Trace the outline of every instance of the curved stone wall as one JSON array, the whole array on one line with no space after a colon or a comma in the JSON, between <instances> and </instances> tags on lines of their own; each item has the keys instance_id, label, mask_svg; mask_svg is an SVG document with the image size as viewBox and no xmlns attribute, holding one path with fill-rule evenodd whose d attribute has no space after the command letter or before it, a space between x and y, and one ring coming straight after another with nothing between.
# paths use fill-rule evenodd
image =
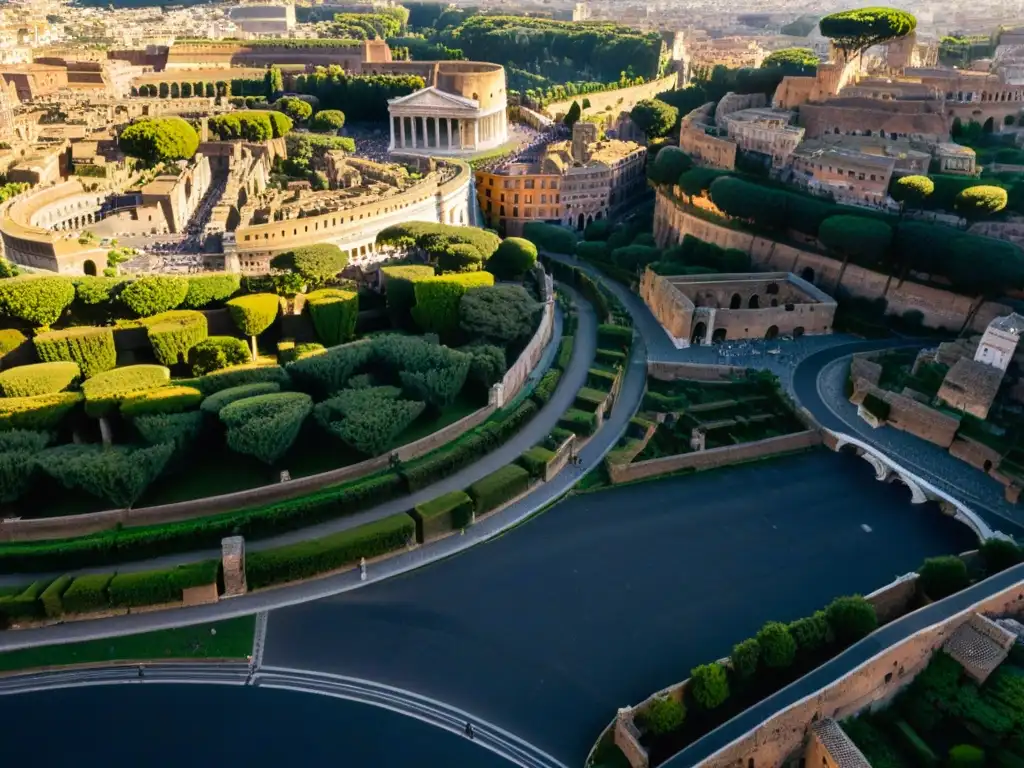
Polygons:
<instances>
[{"instance_id":1,"label":"curved stone wall","mask_svg":"<svg viewBox=\"0 0 1024 768\"><path fill-rule=\"evenodd\" d=\"M431 84L443 91L478 101L482 113L505 108L507 101L505 71L501 65L483 62L463 61L443 61L436 64L435 76Z\"/></svg>"}]
</instances>

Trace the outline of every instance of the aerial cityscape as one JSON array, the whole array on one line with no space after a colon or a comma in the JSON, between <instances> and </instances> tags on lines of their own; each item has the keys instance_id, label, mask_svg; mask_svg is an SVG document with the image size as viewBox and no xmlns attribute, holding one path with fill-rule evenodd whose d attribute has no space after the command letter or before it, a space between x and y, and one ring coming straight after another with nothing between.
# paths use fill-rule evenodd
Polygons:
<instances>
[{"instance_id":1,"label":"aerial cityscape","mask_svg":"<svg viewBox=\"0 0 1024 768\"><path fill-rule=\"evenodd\" d=\"M567 768L1024 768L1024 198L1024 8L1019 0L862 7L854 3L565 0L430 2L287 0L0 0L0 709L18 760L44 766L318 765Z\"/></svg>"}]
</instances>

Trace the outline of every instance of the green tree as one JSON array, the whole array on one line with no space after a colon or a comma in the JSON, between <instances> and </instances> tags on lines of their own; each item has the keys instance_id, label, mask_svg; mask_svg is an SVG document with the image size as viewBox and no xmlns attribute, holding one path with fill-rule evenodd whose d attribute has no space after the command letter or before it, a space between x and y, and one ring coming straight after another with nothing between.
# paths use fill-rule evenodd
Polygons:
<instances>
[{"instance_id":1,"label":"green tree","mask_svg":"<svg viewBox=\"0 0 1024 768\"><path fill-rule=\"evenodd\" d=\"M634 124L644 133L648 140L666 136L678 120L679 114L676 108L658 99L647 99L637 102L629 114Z\"/></svg>"},{"instance_id":2,"label":"green tree","mask_svg":"<svg viewBox=\"0 0 1024 768\"><path fill-rule=\"evenodd\" d=\"M970 580L965 562L960 558L954 555L930 558L926 559L919 570L919 584L924 593L933 600L939 600L955 593L969 586Z\"/></svg>"},{"instance_id":3,"label":"green tree","mask_svg":"<svg viewBox=\"0 0 1024 768\"><path fill-rule=\"evenodd\" d=\"M459 305L459 324L467 338L484 340L501 346L526 338L532 333L541 307L521 285L500 285L496 286L472 288L461 297Z\"/></svg>"},{"instance_id":4,"label":"green tree","mask_svg":"<svg viewBox=\"0 0 1024 768\"><path fill-rule=\"evenodd\" d=\"M307 394L295 392L280 392L241 399L227 405L218 412L219 419L227 428L227 444L234 451L255 457L268 464L273 464L289 450L301 430L303 422L313 409L312 398Z\"/></svg>"},{"instance_id":5,"label":"green tree","mask_svg":"<svg viewBox=\"0 0 1024 768\"><path fill-rule=\"evenodd\" d=\"M582 110L578 102L574 100L571 105L567 113L563 119L563 123L571 130L574 124L579 121L582 114Z\"/></svg>"},{"instance_id":6,"label":"green tree","mask_svg":"<svg viewBox=\"0 0 1024 768\"><path fill-rule=\"evenodd\" d=\"M772 668L784 668L792 665L795 658L797 646L786 625L779 622L767 622L757 633L756 640L761 652L761 659L766 666Z\"/></svg>"},{"instance_id":7,"label":"green tree","mask_svg":"<svg viewBox=\"0 0 1024 768\"><path fill-rule=\"evenodd\" d=\"M825 611L826 617L833 636L838 643L844 646L850 645L865 637L876 629L878 624L876 612L874 606L862 596L856 595L836 598L827 607Z\"/></svg>"},{"instance_id":8,"label":"green tree","mask_svg":"<svg viewBox=\"0 0 1024 768\"><path fill-rule=\"evenodd\" d=\"M38 466L67 489L83 491L120 507L130 507L162 472L174 451L174 444L166 443L140 448L76 444L63 445L42 451L37 457Z\"/></svg>"},{"instance_id":9,"label":"green tree","mask_svg":"<svg viewBox=\"0 0 1024 768\"><path fill-rule=\"evenodd\" d=\"M274 107L277 110L282 112L294 121L299 122L303 122L309 118L312 114L312 107L308 102L296 97L283 97L275 102Z\"/></svg>"},{"instance_id":10,"label":"green tree","mask_svg":"<svg viewBox=\"0 0 1024 768\"><path fill-rule=\"evenodd\" d=\"M798 652L802 654L813 654L826 645L829 639L829 625L825 612L818 610L811 617L806 617L793 621L789 626L790 634L796 642Z\"/></svg>"},{"instance_id":11,"label":"green tree","mask_svg":"<svg viewBox=\"0 0 1024 768\"><path fill-rule=\"evenodd\" d=\"M271 66L266 72L264 76L264 94L268 102L272 102L277 99L284 90L283 77L280 69L275 66Z\"/></svg>"},{"instance_id":12,"label":"green tree","mask_svg":"<svg viewBox=\"0 0 1024 768\"><path fill-rule=\"evenodd\" d=\"M250 337L251 343L252 358L255 362L258 354L257 336L271 326L277 318L279 307L279 299L275 294L257 293L238 297L227 302L227 306L234 322L241 332Z\"/></svg>"},{"instance_id":13,"label":"green tree","mask_svg":"<svg viewBox=\"0 0 1024 768\"><path fill-rule=\"evenodd\" d=\"M310 130L321 132L335 132L342 129L345 123L345 114L340 110L321 110L314 115L309 124Z\"/></svg>"},{"instance_id":14,"label":"green tree","mask_svg":"<svg viewBox=\"0 0 1024 768\"><path fill-rule=\"evenodd\" d=\"M885 7L868 7L839 12L825 16L819 21L819 28L823 36L830 38L837 47L845 53L848 59L854 55L872 46L910 34L916 28L917 20L912 14L901 10Z\"/></svg>"},{"instance_id":15,"label":"green tree","mask_svg":"<svg viewBox=\"0 0 1024 768\"><path fill-rule=\"evenodd\" d=\"M977 185L963 190L956 197L954 205L955 211L969 221L975 221L992 215L1001 211L1006 207L1008 200L1008 194L1006 190L1000 187L985 185Z\"/></svg>"},{"instance_id":16,"label":"green tree","mask_svg":"<svg viewBox=\"0 0 1024 768\"><path fill-rule=\"evenodd\" d=\"M271 265L274 269L289 270L299 275L310 286L315 287L335 278L348 265L348 257L338 246L328 243L317 244L317 245L300 247L277 255L271 260Z\"/></svg>"},{"instance_id":17,"label":"green tree","mask_svg":"<svg viewBox=\"0 0 1024 768\"><path fill-rule=\"evenodd\" d=\"M693 160L687 153L676 147L664 147L657 155L653 163L649 164L648 171L648 176L655 184L676 185L683 174L689 172L693 165Z\"/></svg>"},{"instance_id":18,"label":"green tree","mask_svg":"<svg viewBox=\"0 0 1024 768\"><path fill-rule=\"evenodd\" d=\"M181 305L188 293L188 281L184 277L155 275L140 278L131 282L122 289L118 297L119 301L137 317L148 317L174 309Z\"/></svg>"},{"instance_id":19,"label":"green tree","mask_svg":"<svg viewBox=\"0 0 1024 768\"><path fill-rule=\"evenodd\" d=\"M532 268L536 262L538 254L537 248L531 241L516 237L509 237L504 240L486 263L486 270L500 280L519 280Z\"/></svg>"},{"instance_id":20,"label":"green tree","mask_svg":"<svg viewBox=\"0 0 1024 768\"><path fill-rule=\"evenodd\" d=\"M892 228L885 222L861 216L849 215L838 215L827 218L819 227L818 238L825 247L841 256L842 262L833 291L837 292L841 284L847 266L851 258L861 266L873 266L884 259L893 237Z\"/></svg>"},{"instance_id":21,"label":"green tree","mask_svg":"<svg viewBox=\"0 0 1024 768\"><path fill-rule=\"evenodd\" d=\"M436 255L437 266L441 273L455 273L479 271L484 261L483 253L475 246L468 243L450 243Z\"/></svg>"},{"instance_id":22,"label":"green tree","mask_svg":"<svg viewBox=\"0 0 1024 768\"><path fill-rule=\"evenodd\" d=\"M979 548L980 555L985 566L985 573L990 576L1020 563L1024 557L1020 547L1012 540L989 538L983 542Z\"/></svg>"},{"instance_id":23,"label":"green tree","mask_svg":"<svg viewBox=\"0 0 1024 768\"><path fill-rule=\"evenodd\" d=\"M63 277L26 277L5 279L0 285L0 313L8 317L17 319L37 327L51 325L56 322L75 298L75 289L71 281Z\"/></svg>"},{"instance_id":24,"label":"green tree","mask_svg":"<svg viewBox=\"0 0 1024 768\"><path fill-rule=\"evenodd\" d=\"M733 671L740 680L745 680L753 677L757 670L761 652L758 640L754 638L749 638L733 646L730 658Z\"/></svg>"},{"instance_id":25,"label":"green tree","mask_svg":"<svg viewBox=\"0 0 1024 768\"><path fill-rule=\"evenodd\" d=\"M151 164L183 159L190 159L198 149L199 138L194 129L188 122L178 117L164 117L139 120L125 127L121 132L119 138L119 147L127 154Z\"/></svg>"},{"instance_id":26,"label":"green tree","mask_svg":"<svg viewBox=\"0 0 1024 768\"><path fill-rule=\"evenodd\" d=\"M680 728L685 720L686 712L684 705L673 697L665 695L657 697L650 702L641 714L642 725L646 730L657 735L669 733Z\"/></svg>"},{"instance_id":27,"label":"green tree","mask_svg":"<svg viewBox=\"0 0 1024 768\"><path fill-rule=\"evenodd\" d=\"M763 60L761 67L766 69L777 68L784 70L786 74L797 75L813 75L819 63L818 56L809 48L793 47L779 50L772 53Z\"/></svg>"},{"instance_id":28,"label":"green tree","mask_svg":"<svg viewBox=\"0 0 1024 768\"><path fill-rule=\"evenodd\" d=\"M730 692L726 670L719 662L697 666L691 672L689 691L697 705L705 710L712 710L719 706L727 700Z\"/></svg>"},{"instance_id":29,"label":"green tree","mask_svg":"<svg viewBox=\"0 0 1024 768\"><path fill-rule=\"evenodd\" d=\"M900 177L893 184L890 192L892 197L903 207L912 208L922 208L925 202L933 193L935 189L935 183L927 176L915 175Z\"/></svg>"}]
</instances>

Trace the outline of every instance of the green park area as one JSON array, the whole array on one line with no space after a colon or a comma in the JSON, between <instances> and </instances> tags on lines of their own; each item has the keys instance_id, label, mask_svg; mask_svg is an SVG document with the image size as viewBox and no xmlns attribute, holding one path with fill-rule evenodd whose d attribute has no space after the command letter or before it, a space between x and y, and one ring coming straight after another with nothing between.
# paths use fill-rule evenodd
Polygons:
<instances>
[{"instance_id":1,"label":"green park area","mask_svg":"<svg viewBox=\"0 0 1024 768\"><path fill-rule=\"evenodd\" d=\"M221 659L243 660L251 654L255 627L255 616L247 616L213 623L75 643L28 648L0 653L0 672L11 672L47 667L114 662L154 662L164 660L198 660Z\"/></svg>"}]
</instances>

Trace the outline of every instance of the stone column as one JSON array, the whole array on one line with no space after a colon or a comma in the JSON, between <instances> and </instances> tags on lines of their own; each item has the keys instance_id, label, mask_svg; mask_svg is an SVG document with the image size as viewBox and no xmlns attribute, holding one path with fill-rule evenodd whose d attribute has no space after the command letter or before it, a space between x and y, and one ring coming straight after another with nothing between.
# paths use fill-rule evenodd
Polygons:
<instances>
[{"instance_id":1,"label":"stone column","mask_svg":"<svg viewBox=\"0 0 1024 768\"><path fill-rule=\"evenodd\" d=\"M400 116L399 119L400 145L403 149L406 147L405 119L404 116Z\"/></svg>"},{"instance_id":2,"label":"stone column","mask_svg":"<svg viewBox=\"0 0 1024 768\"><path fill-rule=\"evenodd\" d=\"M395 147L395 122L396 118L393 116L389 116L389 132L390 136L389 143L389 150L393 150Z\"/></svg>"},{"instance_id":3,"label":"stone column","mask_svg":"<svg viewBox=\"0 0 1024 768\"><path fill-rule=\"evenodd\" d=\"M447 145L449 150L453 149L452 138L452 118L446 118L447 141Z\"/></svg>"},{"instance_id":4,"label":"stone column","mask_svg":"<svg viewBox=\"0 0 1024 768\"><path fill-rule=\"evenodd\" d=\"M416 137L417 131L417 118L414 116L410 116L410 125L411 133L410 137L411 141L410 148L417 148L417 141Z\"/></svg>"},{"instance_id":5,"label":"stone column","mask_svg":"<svg viewBox=\"0 0 1024 768\"><path fill-rule=\"evenodd\" d=\"M225 589L224 597L230 597L242 595L247 592L247 587L245 571L245 545L244 538L240 536L233 536L222 539L222 565Z\"/></svg>"},{"instance_id":6,"label":"stone column","mask_svg":"<svg viewBox=\"0 0 1024 768\"><path fill-rule=\"evenodd\" d=\"M480 140L480 123L479 119L475 119L473 123L473 148L475 149L479 146Z\"/></svg>"},{"instance_id":7,"label":"stone column","mask_svg":"<svg viewBox=\"0 0 1024 768\"><path fill-rule=\"evenodd\" d=\"M433 144L433 148L439 148L440 146L439 118L435 117L430 118L433 122L434 131Z\"/></svg>"}]
</instances>

